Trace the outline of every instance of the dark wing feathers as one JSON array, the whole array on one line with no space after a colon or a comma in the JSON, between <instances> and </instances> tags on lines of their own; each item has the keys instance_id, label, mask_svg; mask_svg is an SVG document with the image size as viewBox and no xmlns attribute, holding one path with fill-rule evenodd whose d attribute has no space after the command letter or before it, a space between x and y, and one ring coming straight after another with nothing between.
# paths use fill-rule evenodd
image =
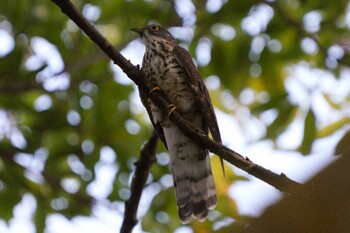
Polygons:
<instances>
[{"instance_id":1,"label":"dark wing feathers","mask_svg":"<svg viewBox=\"0 0 350 233\"><path fill-rule=\"evenodd\" d=\"M168 150L166 140L164 134L163 129L159 123L156 124L153 120L153 116L150 105L150 101L149 100L146 96L144 92L142 92L139 88L140 96L141 100L146 109L150 119L159 137L163 143L163 144Z\"/></svg>"},{"instance_id":2,"label":"dark wing feathers","mask_svg":"<svg viewBox=\"0 0 350 233\"><path fill-rule=\"evenodd\" d=\"M214 140L221 143L221 138L217 121L212 104L210 99L209 94L203 80L202 79L200 74L194 64L191 57L187 51L183 48L177 45L176 45L173 50L175 56L177 60L187 75L188 81L197 100L200 106L201 112L205 119L206 123L208 126Z\"/></svg>"},{"instance_id":3,"label":"dark wing feathers","mask_svg":"<svg viewBox=\"0 0 350 233\"><path fill-rule=\"evenodd\" d=\"M214 140L221 143L221 137L216 117L210 98L208 91L200 74L193 62L191 57L187 51L183 48L177 45L174 46L173 52L177 60L184 70L187 75L187 79L190 86L194 95L199 103L202 115L204 116L205 122L209 129ZM225 177L225 172L223 159L220 158L223 174Z\"/></svg>"}]
</instances>

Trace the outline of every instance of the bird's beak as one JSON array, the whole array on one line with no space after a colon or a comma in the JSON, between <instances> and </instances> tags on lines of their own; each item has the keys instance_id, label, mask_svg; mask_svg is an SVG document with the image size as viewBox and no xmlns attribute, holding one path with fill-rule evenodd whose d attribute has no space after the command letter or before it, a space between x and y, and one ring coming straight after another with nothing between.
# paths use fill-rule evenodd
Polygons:
<instances>
[{"instance_id":1,"label":"bird's beak","mask_svg":"<svg viewBox=\"0 0 350 233\"><path fill-rule=\"evenodd\" d=\"M135 32L139 34L141 37L143 35L144 29L142 28L131 28L130 30Z\"/></svg>"}]
</instances>

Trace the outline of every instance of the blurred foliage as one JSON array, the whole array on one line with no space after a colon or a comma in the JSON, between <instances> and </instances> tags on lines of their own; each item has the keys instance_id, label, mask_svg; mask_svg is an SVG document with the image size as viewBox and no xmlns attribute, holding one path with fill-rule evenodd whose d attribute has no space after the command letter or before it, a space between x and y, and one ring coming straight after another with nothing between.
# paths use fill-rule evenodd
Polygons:
<instances>
[{"instance_id":1,"label":"blurred foliage","mask_svg":"<svg viewBox=\"0 0 350 233\"><path fill-rule=\"evenodd\" d=\"M133 170L133 162L137 160L140 149L152 130L144 111L140 111L139 101L133 85L127 83L128 79L112 69L110 61L99 50L52 2L43 0L6 0L1 3L0 16L0 33L1 40L0 68L0 217L6 221L12 219L14 206L21 201L24 194L31 194L36 200L36 210L33 219L38 232L44 232L46 217L51 213L60 213L69 218L79 215L89 215L100 200L121 204L128 196L129 177ZM321 0L317 1L284 0L276 1L214 1L160 1L89 1L77 0L73 2L120 51L137 37L128 29L156 22L173 29L182 25L185 31L172 31L198 62L203 78L219 79L220 87L210 88L213 102L216 107L241 123L243 132L252 119L265 131L254 140L271 140L275 142L299 123L303 126L300 144L294 149L305 155L312 153L315 140L339 133L344 135L349 123L348 108L350 97L348 92L350 48L349 30L350 24L349 2L344 0L330 1ZM142 222L142 227L149 232L172 232L181 225L177 217L174 195L169 183L164 184L164 178L169 172L167 163L153 165L149 186L158 187L153 201ZM195 232L212 232L215 225L218 232L232 232L247 221L246 217L239 216L235 202L227 194L230 184L242 178L228 171L226 179L216 174L219 204L206 223L190 222ZM99 178L98 171L106 167L115 171L110 190L98 195L89 190ZM337 154L347 150L350 138L348 132L337 148ZM209 54L210 60L205 62L203 52ZM239 110L248 110L250 119ZM301 67L308 75L297 72ZM215 172L218 168L216 161L213 165ZM164 151L164 146L159 146L159 152Z\"/></svg>"}]
</instances>

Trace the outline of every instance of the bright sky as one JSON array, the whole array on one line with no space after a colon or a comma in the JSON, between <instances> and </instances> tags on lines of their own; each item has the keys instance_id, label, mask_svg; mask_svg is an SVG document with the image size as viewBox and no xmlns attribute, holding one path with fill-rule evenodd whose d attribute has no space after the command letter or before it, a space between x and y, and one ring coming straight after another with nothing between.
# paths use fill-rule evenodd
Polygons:
<instances>
[{"instance_id":1,"label":"bright sky","mask_svg":"<svg viewBox=\"0 0 350 233\"><path fill-rule=\"evenodd\" d=\"M254 162L277 173L283 173L297 181L304 182L336 158L331 156L333 148L344 132L339 132L332 136L317 141L313 147L313 154L306 157L292 151L300 142L303 130L302 118L306 116L302 114L278 140L278 145L285 150L276 150L271 141L262 141L252 144L252 140L264 134L263 124L252 118L247 110L242 107L236 111L241 117L246 115L247 120L243 127L236 118L216 110L224 144L231 148L248 157ZM289 96L294 103L306 109L311 106L317 115L321 125L326 125L350 113L346 112L339 113L331 111L320 93L328 93L332 99L340 102L346 97L350 90L350 70L344 70L338 80L331 74L321 70L312 68L306 63L301 61L297 64L285 68L289 75L285 83ZM123 203L116 204L113 209L104 207L102 203L94 208L92 217L76 217L69 221L60 215L54 214L47 219L47 233L73 233L117 232L121 224L123 211ZM251 182L235 182L230 191L230 195L236 200L241 214L258 216L266 207L280 198L281 194L270 186L235 168L235 172L249 178ZM34 36L30 41L36 56L29 57L25 65L30 70L46 61L49 65L37 78L38 82L43 82L45 90L50 91L67 88L69 84L69 74L63 74L52 79L44 79L60 71L63 65L62 59L56 47L43 38ZM267 5L260 5L257 9L243 20L241 26L250 36L256 36L252 43L252 49L257 55L265 46L277 52L282 48L278 40L271 40L269 44L265 45L259 35L266 27L274 14L273 10ZM116 156L110 148L106 147L101 150L101 160L96 167L97 177L87 190L92 195L102 198L108 195L111 190L111 183L118 168L114 163ZM31 221L36 205L34 198L28 193L14 209L14 217L7 226L4 221L0 220L0 233L35 233L35 228ZM193 35L191 27L195 22L194 7L189 0L184 1L176 0L176 9L181 16L185 18L185 28L171 28L170 31L178 38L189 41ZM0 138L10 135L11 141L19 148L24 148L27 144L20 131L9 133L9 127L8 116L0 108ZM2 22L0 26L0 58L13 50L14 41L11 35L11 25L7 22ZM141 64L143 46L139 40L134 40L121 52L135 64ZM196 50L196 56L199 65L205 65L210 62L211 42L203 39L200 43L200 48ZM307 31L316 32L319 28L322 17L318 11L312 11L304 17L304 24ZM234 39L236 31L231 26L218 24L213 29L213 33L227 40ZM43 95L37 99L34 108L38 111L42 111L51 107L52 101L48 95ZM300 45L306 53L315 53L318 49L316 44L310 39L306 38ZM132 82L115 66L110 65L115 72L115 80L122 85L128 85ZM208 0L207 5L208 12L215 12L220 9L224 1ZM99 14L95 6L85 7L84 14L97 19ZM141 206L147 207L154 192L149 188L141 201ZM75 112L70 112L67 119L70 124L79 124L80 116ZM220 84L220 80L214 76L206 81L209 88L215 89ZM133 111L139 111L143 108L138 98L131 98ZM250 89L243 91L242 98L246 101L256 98ZM343 50L335 46L330 51L330 56L335 58L342 55ZM257 63L251 69L252 74L261 72L261 67ZM261 116L261 122L274 116L275 112L270 112L265 116ZM82 107L89 107L90 99L81 100ZM128 131L137 130L137 126L131 120ZM189 228L184 227L176 233L192 232ZM67 187L75 187L74 181L66 180ZM87 150L91 149L91 142L87 141L83 147ZM134 232L141 232L139 224ZM61 200L57 200L57 205L64 205ZM346 17L347 23L350 24L350 17ZM141 209L139 216L145 214ZM228 95L225 100L229 99L233 101ZM45 156L39 157L45 160ZM76 164L77 170L80 164Z\"/></svg>"}]
</instances>

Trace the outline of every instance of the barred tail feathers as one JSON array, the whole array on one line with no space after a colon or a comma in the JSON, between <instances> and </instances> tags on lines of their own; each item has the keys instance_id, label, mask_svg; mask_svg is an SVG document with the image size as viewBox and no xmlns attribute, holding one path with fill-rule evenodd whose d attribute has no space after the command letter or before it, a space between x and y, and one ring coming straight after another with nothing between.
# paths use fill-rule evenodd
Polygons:
<instances>
[{"instance_id":1,"label":"barred tail feathers","mask_svg":"<svg viewBox=\"0 0 350 233\"><path fill-rule=\"evenodd\" d=\"M187 137L174 125L170 124L169 127L163 128L171 159L171 167L174 181L174 185L177 202L179 218L184 223L188 222L192 214L198 219L202 221L205 220L209 210L215 208L217 201L214 181L212 175L208 151L202 148Z\"/></svg>"}]
</instances>

